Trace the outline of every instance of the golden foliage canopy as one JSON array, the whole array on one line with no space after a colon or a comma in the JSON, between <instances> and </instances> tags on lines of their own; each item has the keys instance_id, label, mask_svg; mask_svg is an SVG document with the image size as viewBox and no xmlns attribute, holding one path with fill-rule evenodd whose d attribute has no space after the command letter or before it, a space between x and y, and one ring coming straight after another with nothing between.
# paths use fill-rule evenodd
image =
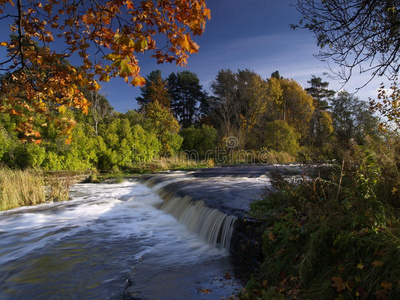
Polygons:
<instances>
[{"instance_id":1,"label":"golden foliage canopy","mask_svg":"<svg viewBox=\"0 0 400 300\"><path fill-rule=\"evenodd\" d=\"M140 68L138 60L140 53L148 52L160 63L168 62L186 66L188 54L197 52L199 47L191 38L195 35L201 35L205 28L206 20L210 18L210 10L206 7L205 0L144 0L140 1L124 0L92 0L82 1L60 0L0 0L0 19L9 21L11 33L10 39L0 41L0 46L7 49L7 58L0 63L0 70L2 74L0 81L0 111L20 118L19 130L29 140L40 142L40 134L35 130L33 117L34 113L41 113L49 117L55 113L61 116L58 121L65 134L69 134L74 122L64 114L70 108L78 108L86 112L89 104L80 90L83 87L93 90L98 90L100 81L107 82L112 77L123 77L127 83L134 85L143 85L146 81L140 74ZM75 67L68 60L73 60Z\"/></svg>"}]
</instances>

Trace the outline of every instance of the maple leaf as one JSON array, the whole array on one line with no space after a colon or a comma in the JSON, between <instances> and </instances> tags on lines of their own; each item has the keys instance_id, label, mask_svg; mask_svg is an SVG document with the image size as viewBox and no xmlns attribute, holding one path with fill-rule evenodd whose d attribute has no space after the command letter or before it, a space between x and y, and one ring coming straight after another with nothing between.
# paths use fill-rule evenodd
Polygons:
<instances>
[{"instance_id":1,"label":"maple leaf","mask_svg":"<svg viewBox=\"0 0 400 300\"><path fill-rule=\"evenodd\" d=\"M330 279L334 282L331 286L336 288L338 293L339 292L340 292L346 289L345 283L344 283L342 278L340 277L333 277Z\"/></svg>"}]
</instances>

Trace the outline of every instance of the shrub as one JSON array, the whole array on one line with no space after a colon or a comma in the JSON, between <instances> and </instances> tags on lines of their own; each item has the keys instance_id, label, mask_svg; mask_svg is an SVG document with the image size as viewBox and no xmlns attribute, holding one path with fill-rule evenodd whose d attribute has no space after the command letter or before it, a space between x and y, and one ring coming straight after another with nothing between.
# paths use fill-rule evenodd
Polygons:
<instances>
[{"instance_id":1,"label":"shrub","mask_svg":"<svg viewBox=\"0 0 400 300\"><path fill-rule=\"evenodd\" d=\"M298 139L300 138L300 134L296 132L294 128L287 124L287 122L282 120L275 120L277 121L267 123L265 127L265 139L264 146L268 149L287 152L292 155L296 155L300 148L299 147Z\"/></svg>"},{"instance_id":2,"label":"shrub","mask_svg":"<svg viewBox=\"0 0 400 300\"><path fill-rule=\"evenodd\" d=\"M180 134L183 138L182 146L182 150L189 151L194 151L198 154L198 158L205 157L206 154L215 150L216 144L217 130L209 126L203 125L199 129L192 126L186 129L181 130Z\"/></svg>"},{"instance_id":3,"label":"shrub","mask_svg":"<svg viewBox=\"0 0 400 300\"><path fill-rule=\"evenodd\" d=\"M353 145L351 151L346 154L343 164L320 169L311 177L287 178L275 173L272 181L275 191L269 191L264 199L252 204L251 208L252 216L264 222L263 246L264 260L258 275L249 287L248 293L242 293L242 299L265 297L291 299L400 299L400 224L400 195L398 191L400 177L396 166L393 161L382 164L381 157L374 149Z\"/></svg>"}]
</instances>

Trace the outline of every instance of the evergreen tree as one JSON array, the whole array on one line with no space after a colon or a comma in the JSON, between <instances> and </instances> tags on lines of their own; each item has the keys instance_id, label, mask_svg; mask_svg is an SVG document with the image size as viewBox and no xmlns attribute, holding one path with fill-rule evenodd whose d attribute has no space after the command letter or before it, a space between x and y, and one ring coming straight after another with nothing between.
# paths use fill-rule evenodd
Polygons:
<instances>
[{"instance_id":1,"label":"evergreen tree","mask_svg":"<svg viewBox=\"0 0 400 300\"><path fill-rule=\"evenodd\" d=\"M321 77L317 77L314 75L312 75L310 81L306 81L312 86L310 87L305 89L314 99L314 105L315 109L326 110L328 107L328 100L335 95L335 91L333 90L328 89L329 83L330 82L323 82Z\"/></svg>"},{"instance_id":2,"label":"evergreen tree","mask_svg":"<svg viewBox=\"0 0 400 300\"><path fill-rule=\"evenodd\" d=\"M153 71L147 76L145 85L141 89L141 96L136 98L137 101L141 108L147 104L152 101L158 101L162 106L166 107L170 107L170 97L167 85L167 81L162 79L162 74L160 70Z\"/></svg>"},{"instance_id":3,"label":"evergreen tree","mask_svg":"<svg viewBox=\"0 0 400 300\"><path fill-rule=\"evenodd\" d=\"M308 82L312 86L305 89L313 98L314 112L310 124L309 141L310 143L319 147L322 147L324 141L326 141L325 137L332 133L332 126L324 126L327 124L331 124L332 120L329 113L326 111L329 107L328 100L335 95L335 91L328 89L329 82L323 82L321 77L317 77L313 74Z\"/></svg>"},{"instance_id":4,"label":"evergreen tree","mask_svg":"<svg viewBox=\"0 0 400 300\"><path fill-rule=\"evenodd\" d=\"M203 102L206 97L206 94L203 90L199 80L195 73L188 71L182 71L184 72L171 73L168 78L168 87L171 98L171 107L174 114L182 127L183 128L187 128L194 124L198 116L196 113L199 103Z\"/></svg>"}]
</instances>

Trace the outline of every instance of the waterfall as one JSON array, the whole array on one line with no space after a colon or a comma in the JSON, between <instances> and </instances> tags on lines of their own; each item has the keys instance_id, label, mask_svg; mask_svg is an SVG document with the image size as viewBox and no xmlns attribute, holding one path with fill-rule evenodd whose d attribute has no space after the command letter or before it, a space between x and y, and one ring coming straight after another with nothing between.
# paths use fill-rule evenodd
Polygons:
<instances>
[{"instance_id":1,"label":"waterfall","mask_svg":"<svg viewBox=\"0 0 400 300\"><path fill-rule=\"evenodd\" d=\"M144 180L147 186L151 187L162 197L164 201L160 208L173 216L187 227L190 232L196 234L204 241L208 244L221 248L229 250L232 233L234 224L237 218L234 216L228 215L214 208L207 207L204 201L195 199L181 193L175 184L173 188L169 188L175 183L184 180L181 176L170 176L173 178L153 177Z\"/></svg>"}]
</instances>

